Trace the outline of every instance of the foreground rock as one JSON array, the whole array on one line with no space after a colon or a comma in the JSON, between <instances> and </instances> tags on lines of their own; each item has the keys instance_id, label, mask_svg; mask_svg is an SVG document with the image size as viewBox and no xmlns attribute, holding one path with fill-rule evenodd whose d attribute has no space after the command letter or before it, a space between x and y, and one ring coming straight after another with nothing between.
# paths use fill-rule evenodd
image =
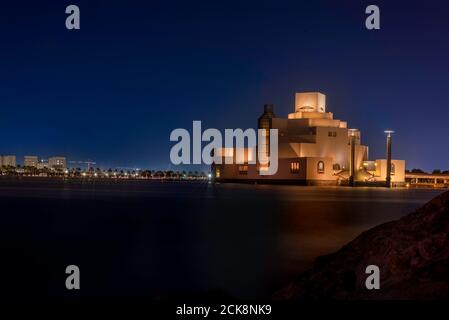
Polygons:
<instances>
[{"instance_id":1,"label":"foreground rock","mask_svg":"<svg viewBox=\"0 0 449 320\"><path fill-rule=\"evenodd\" d=\"M449 299L449 191L431 201L416 211L398 220L383 224L364 232L354 240L335 253L317 258L313 269L300 275L297 280L275 294L274 298L279 300L286 299ZM365 272L365 267L374 264L380 268L380 290L367 290L365 286L365 279L369 276Z\"/></svg>"}]
</instances>

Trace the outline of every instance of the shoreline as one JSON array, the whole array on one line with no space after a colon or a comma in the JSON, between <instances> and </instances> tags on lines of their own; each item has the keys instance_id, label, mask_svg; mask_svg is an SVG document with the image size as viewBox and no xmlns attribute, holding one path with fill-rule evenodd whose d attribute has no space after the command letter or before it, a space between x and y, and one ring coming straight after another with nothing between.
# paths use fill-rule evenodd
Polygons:
<instances>
[{"instance_id":1,"label":"shoreline","mask_svg":"<svg viewBox=\"0 0 449 320\"><path fill-rule=\"evenodd\" d=\"M448 190L448 188L442 187L416 186L397 186L389 188L379 184L373 185L358 184L352 187L347 185L308 184L306 184L301 181L296 182L272 181L250 181L244 180L220 181L215 181L207 177L187 177L183 178L169 177L115 177L99 177L89 176L85 177L61 176L41 176L19 175L0 175L0 181L44 181L67 182L113 182L117 183L126 182L182 182L193 183L200 182L216 184L229 184L252 185L293 186L316 187L321 187L325 188L332 187L345 189L356 188L354 189L367 188L371 189L412 190L418 189L423 190Z\"/></svg>"}]
</instances>

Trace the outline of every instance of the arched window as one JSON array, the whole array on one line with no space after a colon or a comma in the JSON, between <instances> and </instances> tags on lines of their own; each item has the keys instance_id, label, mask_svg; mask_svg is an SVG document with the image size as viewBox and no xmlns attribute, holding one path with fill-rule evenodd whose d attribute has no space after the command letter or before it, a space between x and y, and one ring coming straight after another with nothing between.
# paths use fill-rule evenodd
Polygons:
<instances>
[{"instance_id":1,"label":"arched window","mask_svg":"<svg viewBox=\"0 0 449 320\"><path fill-rule=\"evenodd\" d=\"M338 163L334 163L336 164L333 164L333 170L336 171L340 171L341 169L340 165Z\"/></svg>"},{"instance_id":2,"label":"arched window","mask_svg":"<svg viewBox=\"0 0 449 320\"><path fill-rule=\"evenodd\" d=\"M300 166L299 162L291 162L291 172L292 174L299 173L300 167Z\"/></svg>"},{"instance_id":3,"label":"arched window","mask_svg":"<svg viewBox=\"0 0 449 320\"><path fill-rule=\"evenodd\" d=\"M391 175L394 175L395 173L395 164L393 163L391 163Z\"/></svg>"},{"instance_id":4,"label":"arched window","mask_svg":"<svg viewBox=\"0 0 449 320\"><path fill-rule=\"evenodd\" d=\"M320 174L324 173L325 169L325 166L323 161L319 161L317 164L317 172Z\"/></svg>"}]
</instances>

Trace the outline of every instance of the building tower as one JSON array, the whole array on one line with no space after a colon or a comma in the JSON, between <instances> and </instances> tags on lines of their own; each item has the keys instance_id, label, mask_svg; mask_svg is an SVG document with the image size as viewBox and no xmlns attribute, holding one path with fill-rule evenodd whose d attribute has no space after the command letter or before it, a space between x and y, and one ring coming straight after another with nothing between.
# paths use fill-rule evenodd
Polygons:
<instances>
[{"instance_id":1,"label":"building tower","mask_svg":"<svg viewBox=\"0 0 449 320\"><path fill-rule=\"evenodd\" d=\"M269 148L270 144L270 130L272 127L272 119L275 118L274 109L274 108L273 104L265 104L264 107L264 112L258 119L258 129L263 129L265 138L264 141L260 142L260 144L265 152L265 156L269 156L270 152Z\"/></svg>"},{"instance_id":2,"label":"building tower","mask_svg":"<svg viewBox=\"0 0 449 320\"><path fill-rule=\"evenodd\" d=\"M387 135L387 150L386 169L386 185L389 189L391 186L391 182L392 162L392 134L395 132L391 130L386 130L385 132Z\"/></svg>"}]
</instances>

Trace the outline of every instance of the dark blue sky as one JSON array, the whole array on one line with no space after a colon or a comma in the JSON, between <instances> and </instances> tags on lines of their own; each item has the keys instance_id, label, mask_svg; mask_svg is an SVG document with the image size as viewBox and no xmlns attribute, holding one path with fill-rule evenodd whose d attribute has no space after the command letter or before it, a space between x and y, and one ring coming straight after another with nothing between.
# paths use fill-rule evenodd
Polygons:
<instances>
[{"instance_id":1,"label":"dark blue sky","mask_svg":"<svg viewBox=\"0 0 449 320\"><path fill-rule=\"evenodd\" d=\"M395 129L394 158L406 159L408 168L449 169L449 40L449 4L444 1L301 1L208 1L33 1L2 4L0 20L1 47L0 58L0 125L1 131L0 154L15 154L20 158L27 153L42 156L65 155L72 160L93 159L103 167L118 166L169 169L170 131L178 127L191 128L192 120L203 120L203 126L221 128L254 127L265 103L274 103L276 115L285 116L293 110L294 93L298 91L321 91L327 95L328 110L334 112L335 117L349 122L349 126L361 129L363 143L370 146L370 158L384 157L385 150L383 129ZM81 8L81 31L65 30L65 6L76 3ZM376 3L381 8L381 31L365 30L365 6Z\"/></svg>"}]
</instances>

